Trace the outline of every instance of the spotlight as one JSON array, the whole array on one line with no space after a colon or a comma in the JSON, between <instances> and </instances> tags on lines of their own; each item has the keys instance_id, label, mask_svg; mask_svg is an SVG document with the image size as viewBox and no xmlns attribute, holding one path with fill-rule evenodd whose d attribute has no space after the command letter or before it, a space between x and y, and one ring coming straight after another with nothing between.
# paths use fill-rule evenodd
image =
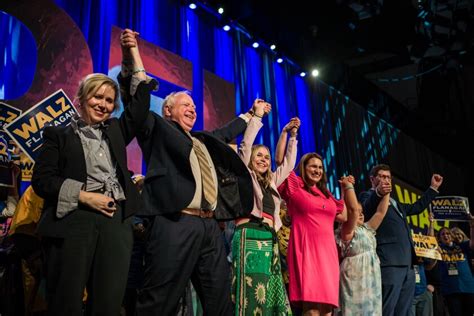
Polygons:
<instances>
[{"instance_id":1,"label":"spotlight","mask_svg":"<svg viewBox=\"0 0 474 316\"><path fill-rule=\"evenodd\" d=\"M219 7L218 10L218 12L221 16L224 12L224 8L223 7Z\"/></svg>"},{"instance_id":2,"label":"spotlight","mask_svg":"<svg viewBox=\"0 0 474 316\"><path fill-rule=\"evenodd\" d=\"M317 69L313 69L311 73L312 76L314 77L318 77L319 75L319 70Z\"/></svg>"},{"instance_id":3,"label":"spotlight","mask_svg":"<svg viewBox=\"0 0 474 316\"><path fill-rule=\"evenodd\" d=\"M193 2L192 1L189 5L189 7L190 9L195 10L197 7L197 5Z\"/></svg>"},{"instance_id":4,"label":"spotlight","mask_svg":"<svg viewBox=\"0 0 474 316\"><path fill-rule=\"evenodd\" d=\"M277 61L278 64L279 62L279 64L283 62L283 58L279 57L281 58L279 58L275 61Z\"/></svg>"},{"instance_id":5,"label":"spotlight","mask_svg":"<svg viewBox=\"0 0 474 316\"><path fill-rule=\"evenodd\" d=\"M258 42L254 42L252 45L253 48L258 48L259 47L259 43Z\"/></svg>"},{"instance_id":6,"label":"spotlight","mask_svg":"<svg viewBox=\"0 0 474 316\"><path fill-rule=\"evenodd\" d=\"M306 75L306 73L304 71L300 73L300 77L305 77Z\"/></svg>"},{"instance_id":7,"label":"spotlight","mask_svg":"<svg viewBox=\"0 0 474 316\"><path fill-rule=\"evenodd\" d=\"M273 45L270 45L270 48L273 52L276 48L276 45L275 44L271 44Z\"/></svg>"},{"instance_id":8,"label":"spotlight","mask_svg":"<svg viewBox=\"0 0 474 316\"><path fill-rule=\"evenodd\" d=\"M227 24L226 23L223 27L223 30L227 32L228 31L232 28Z\"/></svg>"}]
</instances>

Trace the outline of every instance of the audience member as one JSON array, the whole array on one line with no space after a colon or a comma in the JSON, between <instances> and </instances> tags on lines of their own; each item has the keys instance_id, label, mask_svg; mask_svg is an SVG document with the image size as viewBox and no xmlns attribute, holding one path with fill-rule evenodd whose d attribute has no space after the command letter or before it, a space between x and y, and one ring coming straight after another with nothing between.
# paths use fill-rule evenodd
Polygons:
<instances>
[{"instance_id":1,"label":"audience member","mask_svg":"<svg viewBox=\"0 0 474 316\"><path fill-rule=\"evenodd\" d=\"M474 279L467 260L469 252L474 249L474 241L472 237L474 233L474 218L471 216L470 225L470 230L471 240L463 242L459 244L453 242L453 236L451 232L448 228L442 228L438 234L438 239L442 260L438 263L441 274L441 292L445 298L450 315L468 315L470 316L474 314Z\"/></svg>"}]
</instances>

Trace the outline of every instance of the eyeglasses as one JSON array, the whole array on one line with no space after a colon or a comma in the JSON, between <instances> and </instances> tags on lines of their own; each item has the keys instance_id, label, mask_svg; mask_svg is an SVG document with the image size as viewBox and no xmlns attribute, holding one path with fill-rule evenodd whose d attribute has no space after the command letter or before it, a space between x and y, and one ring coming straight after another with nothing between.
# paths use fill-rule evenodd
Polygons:
<instances>
[{"instance_id":1,"label":"eyeglasses","mask_svg":"<svg viewBox=\"0 0 474 316\"><path fill-rule=\"evenodd\" d=\"M391 175L384 175L378 174L377 177L383 180L387 180L391 181L392 179Z\"/></svg>"}]
</instances>

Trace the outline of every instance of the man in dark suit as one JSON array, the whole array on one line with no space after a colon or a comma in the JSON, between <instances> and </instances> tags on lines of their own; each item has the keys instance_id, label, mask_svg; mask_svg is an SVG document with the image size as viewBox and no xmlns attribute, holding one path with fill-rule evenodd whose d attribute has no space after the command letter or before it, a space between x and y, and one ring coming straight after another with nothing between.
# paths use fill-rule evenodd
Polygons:
<instances>
[{"instance_id":1,"label":"man in dark suit","mask_svg":"<svg viewBox=\"0 0 474 316\"><path fill-rule=\"evenodd\" d=\"M414 295L415 285L415 274L413 268L416 256L414 251L410 228L406 220L407 216L418 214L425 210L434 197L436 197L443 180L439 174L433 174L430 188L413 204L405 204L396 202L393 198L390 198L390 204L386 215L377 231L376 237L377 241L377 252L381 264L382 284L383 316L401 316L408 315ZM383 164L378 164L371 169L370 178L372 186L371 190L361 193L359 199L362 205L367 221L373 216L382 197L391 192L392 188L390 166Z\"/></svg>"},{"instance_id":2,"label":"man in dark suit","mask_svg":"<svg viewBox=\"0 0 474 316\"><path fill-rule=\"evenodd\" d=\"M138 296L137 315L175 315L179 299L183 294L190 278L199 296L205 315L231 315L233 311L230 290L230 269L226 256L222 233L216 220L228 220L248 215L253 207L253 192L251 179L246 167L231 147L227 144L244 131L252 114L248 113L236 118L223 127L210 132L204 131L192 131L197 116L193 99L185 90L169 94L163 103L162 116L151 112L137 138L147 165L147 170L142 196L146 205L138 214L149 218L147 247L145 258L145 273L143 287ZM119 78L124 87L128 87L127 78Z\"/></svg>"},{"instance_id":3,"label":"man in dark suit","mask_svg":"<svg viewBox=\"0 0 474 316\"><path fill-rule=\"evenodd\" d=\"M47 127L43 135L44 143L34 167L32 183L35 192L44 199L44 207L38 230L45 243L48 305L48 315L83 315L83 294L86 287L88 294L85 315L118 315L126 283L132 245L131 215L141 208L139 193L131 180L127 165L126 146L135 136L136 132L148 115L150 102L150 92L155 86L154 82L141 82L122 115L118 118L111 118L113 111L118 108L119 87L112 79L102 74L91 74L81 82L76 98L81 116L73 119L71 125L64 127ZM134 47L132 55L140 57ZM135 67L140 67L141 61Z\"/></svg>"}]
</instances>

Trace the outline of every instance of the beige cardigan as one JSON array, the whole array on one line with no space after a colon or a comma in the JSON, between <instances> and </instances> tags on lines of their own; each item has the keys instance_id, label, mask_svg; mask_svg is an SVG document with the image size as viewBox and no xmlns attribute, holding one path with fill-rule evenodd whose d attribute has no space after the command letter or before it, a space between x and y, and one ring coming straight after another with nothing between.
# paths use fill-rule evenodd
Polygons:
<instances>
[{"instance_id":1,"label":"beige cardigan","mask_svg":"<svg viewBox=\"0 0 474 316\"><path fill-rule=\"evenodd\" d=\"M277 188L288 176L295 167L297 152L297 142L296 137L290 137L288 142L285 156L283 162L272 174L271 188L278 195L272 194L275 206L274 215L274 228L276 232L281 228L282 224L279 214L280 210L281 198L278 192ZM260 130L263 125L260 118L252 117L248 125L239 148L239 155L246 166L249 164L251 155L251 149L259 130ZM263 193L258 182L256 174L253 170L249 169L250 174L252 178L254 193L254 206L251 214L259 218L263 218Z\"/></svg>"}]
</instances>

